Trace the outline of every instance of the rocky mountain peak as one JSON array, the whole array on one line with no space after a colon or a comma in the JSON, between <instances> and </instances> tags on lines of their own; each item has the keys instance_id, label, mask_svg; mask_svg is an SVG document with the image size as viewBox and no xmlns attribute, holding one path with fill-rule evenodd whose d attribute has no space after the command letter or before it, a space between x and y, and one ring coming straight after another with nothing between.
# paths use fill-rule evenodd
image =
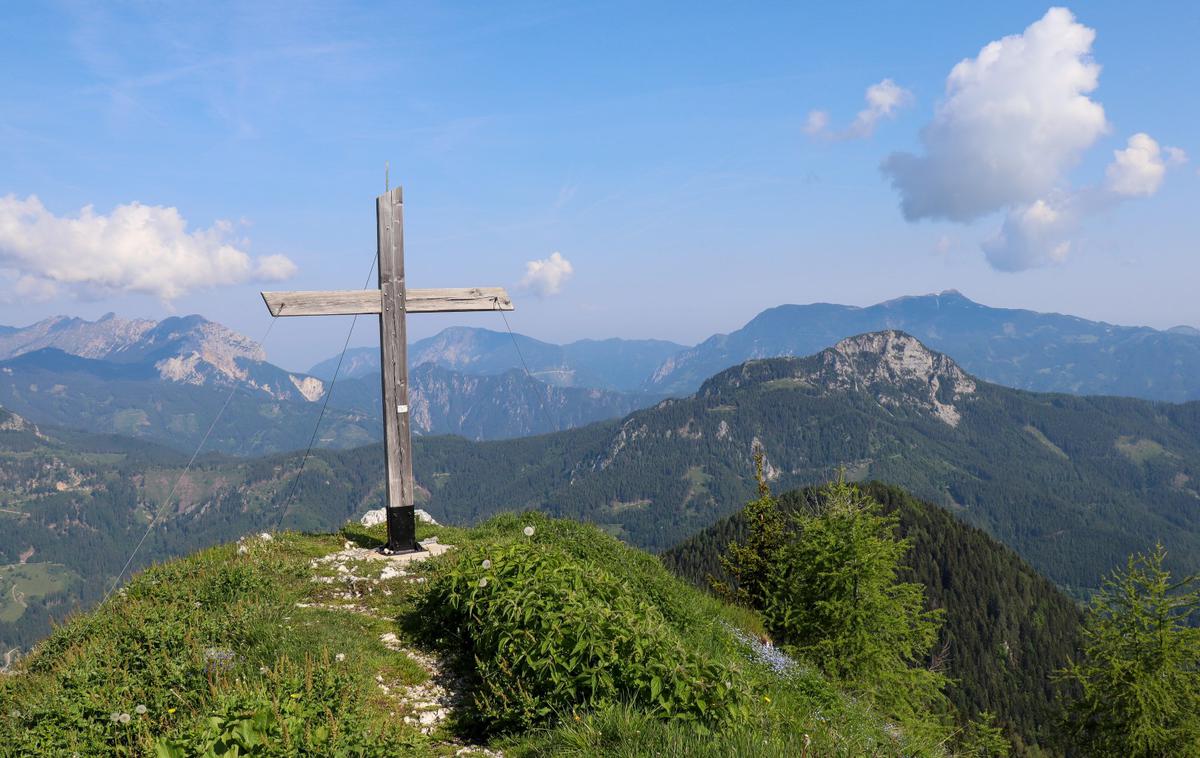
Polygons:
<instances>
[{"instance_id":1,"label":"rocky mountain peak","mask_svg":"<svg viewBox=\"0 0 1200 758\"><path fill-rule=\"evenodd\" d=\"M0 431L25 432L32 432L35 436L39 437L43 436L36 426L24 418L0 406Z\"/></svg>"},{"instance_id":2,"label":"rocky mountain peak","mask_svg":"<svg viewBox=\"0 0 1200 758\"><path fill-rule=\"evenodd\" d=\"M67 353L86 358L105 359L113 352L138 341L147 332L155 326L155 322L141 319L122 319L109 314L97 321L93 321L65 316L51 317L26 327L11 329L0 335L0 360L11 358L46 348L55 348Z\"/></svg>"},{"instance_id":3,"label":"rocky mountain peak","mask_svg":"<svg viewBox=\"0 0 1200 758\"><path fill-rule=\"evenodd\" d=\"M716 397L731 391L756 385L772 388L787 387L820 394L854 392L870 394L882 405L900 408L909 408L930 414L950 426L956 426L961 421L963 400L977 391L976 381L947 356L931 350L911 335L894 329L858 335L842 340L835 345L807 358L776 358L751 361L718 374L701 387L700 396Z\"/></svg>"},{"instance_id":4,"label":"rocky mountain peak","mask_svg":"<svg viewBox=\"0 0 1200 758\"><path fill-rule=\"evenodd\" d=\"M956 426L962 416L958 405L962 398L977 391L976 381L948 357L931 350L911 335L894 329L848 337L818 355L820 379L826 387L871 391L883 404L896 404L914 400L950 426Z\"/></svg>"},{"instance_id":5,"label":"rocky mountain peak","mask_svg":"<svg viewBox=\"0 0 1200 758\"><path fill-rule=\"evenodd\" d=\"M915 337L899 330L885 330L854 336L841 340L824 353L850 366L859 377L873 382L878 381L894 384L913 381L930 382L941 377L955 383L971 383L973 392L973 381L952 359L927 347Z\"/></svg>"},{"instance_id":6,"label":"rocky mountain peak","mask_svg":"<svg viewBox=\"0 0 1200 758\"><path fill-rule=\"evenodd\" d=\"M0 329L0 361L49 350L120 367L144 366L165 381L203 386L240 384L250 389L264 392L277 399L303 399L311 402L323 396L326 387L321 379L292 374L267 363L265 350L257 342L229 328L198 315L169 317L159 322L140 319L124 319L110 313L95 321L65 316L49 318L27 327Z\"/></svg>"}]
</instances>

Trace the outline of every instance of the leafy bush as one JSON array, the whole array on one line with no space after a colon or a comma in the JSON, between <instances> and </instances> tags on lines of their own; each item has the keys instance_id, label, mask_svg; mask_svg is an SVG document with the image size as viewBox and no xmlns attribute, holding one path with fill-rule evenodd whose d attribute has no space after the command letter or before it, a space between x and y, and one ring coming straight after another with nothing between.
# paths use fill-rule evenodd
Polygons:
<instances>
[{"instance_id":1,"label":"leafy bush","mask_svg":"<svg viewBox=\"0 0 1200 758\"><path fill-rule=\"evenodd\" d=\"M409 747L372 727L363 708L358 707L356 685L348 671L326 659L318 662L308 659L301 665L282 657L273 669L266 671L262 681L225 694L206 720L192 723L184 733L157 741L155 748L157 758L184 758L188 756L268 756L321 755L341 758L394 755Z\"/></svg>"},{"instance_id":2,"label":"leafy bush","mask_svg":"<svg viewBox=\"0 0 1200 758\"><path fill-rule=\"evenodd\" d=\"M747 710L741 694L740 672L726 664L714 662L691 646L636 584L620 579L603 564L578 558L565 549L537 538L488 541L462 550L435 575L417 613L426 629L450 648L460 650L473 664L475 717L486 732L511 731L618 702L628 702L662 719L690 722L704 728L745 717Z\"/></svg>"}]
</instances>

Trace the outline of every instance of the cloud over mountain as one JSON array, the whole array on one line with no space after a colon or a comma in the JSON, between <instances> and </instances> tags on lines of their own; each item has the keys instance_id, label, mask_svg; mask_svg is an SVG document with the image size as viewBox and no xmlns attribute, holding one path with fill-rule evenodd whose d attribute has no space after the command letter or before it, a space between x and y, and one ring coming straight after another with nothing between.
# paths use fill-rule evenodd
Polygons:
<instances>
[{"instance_id":1,"label":"cloud over mountain","mask_svg":"<svg viewBox=\"0 0 1200 758\"><path fill-rule=\"evenodd\" d=\"M558 294L565 283L574 273L572 264L557 251L547 258L529 261L525 264L526 272L519 284L523 288L544 296Z\"/></svg>"},{"instance_id":2,"label":"cloud over mountain","mask_svg":"<svg viewBox=\"0 0 1200 758\"><path fill-rule=\"evenodd\" d=\"M1108 128L1103 106L1087 97L1097 87L1100 68L1090 57L1095 32L1077 22L1068 10L1054 7L1022 33L987 44L974 59L966 59L954 66L947 79L945 99L937 106L933 119L922 131L923 154L893 153L883 162L883 170L901 196L901 210L909 221L925 218L967 221L1014 204L1032 202L1059 184L1065 171L1075 165L1081 156Z\"/></svg>"},{"instance_id":3,"label":"cloud over mountain","mask_svg":"<svg viewBox=\"0 0 1200 758\"><path fill-rule=\"evenodd\" d=\"M169 301L194 290L255 280L270 281L285 279L295 274L296 265L283 255L254 258L239 248L244 244L232 238L232 224L220 220L207 229L188 230L188 224L177 208L133 203L118 206L108 214L97 213L92 206L86 206L74 217L54 215L35 195L24 199L11 195L0 197L0 267L16 277L19 287L32 291L54 291L63 286L83 295L134 293L147 294Z\"/></svg>"},{"instance_id":4,"label":"cloud over mountain","mask_svg":"<svg viewBox=\"0 0 1200 758\"><path fill-rule=\"evenodd\" d=\"M923 153L896 152L885 158L881 168L900 196L901 211L908 221L931 219L965 223L1001 210L1006 214L1001 228L981 245L989 263L1000 271L1016 271L1063 261L1077 244L1073 239L1086 216L1105 211L1127 198L1151 196L1160 188L1168 165L1187 160L1182 150L1162 147L1145 132L1132 135L1125 149L1116 150L1100 187L1071 188L1067 174L1110 128L1102 105L1089 96L1098 87L1100 67L1091 56L1096 31L1083 25L1066 8L1052 8L1020 34L1008 36L984 46L976 57L955 64L947 79L945 96L921 134Z\"/></svg>"}]
</instances>

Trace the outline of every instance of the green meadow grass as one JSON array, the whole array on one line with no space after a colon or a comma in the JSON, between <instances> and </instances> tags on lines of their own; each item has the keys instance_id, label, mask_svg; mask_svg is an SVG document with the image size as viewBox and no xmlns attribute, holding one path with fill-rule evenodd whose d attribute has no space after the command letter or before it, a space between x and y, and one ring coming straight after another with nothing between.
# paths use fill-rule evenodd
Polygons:
<instances>
[{"instance_id":1,"label":"green meadow grass","mask_svg":"<svg viewBox=\"0 0 1200 758\"><path fill-rule=\"evenodd\" d=\"M25 564L12 564L0 566L0 622L16 622L24 613L28 600L64 591L77 581L78 577L61 564L47 563L29 563Z\"/></svg>"},{"instance_id":2,"label":"green meadow grass","mask_svg":"<svg viewBox=\"0 0 1200 758\"><path fill-rule=\"evenodd\" d=\"M383 527L347 526L339 535L276 534L273 540L249 539L243 554L233 545L219 546L142 572L98 609L71 619L20 663L16 675L0 678L0 754L18 756L328 755L333 756L453 755L465 742L484 741L512 756L589 755L749 755L778 756L938 755L942 749L920 735L902 732L801 663L782 676L758 661L730 630L758 636L762 628L755 614L724 604L670 576L655 557L626 547L594 527L532 514L500 516L472 529L420 525L419 536L459 548L420 566L417 576L373 584L352 600L365 614L297 604L338 605L337 585L315 582L310 560L341 550L347 540L368 548L383 543ZM392 631L409 650L440 636L422 609L429 593L456 570L460 557L504 550L547 551L575 574L605 573L605 587L629 593L694 657L735 672L744 713L719 725L665 719L661 710L627 697L592 706L557 707L539 726L481 734L478 713L461 713L427 736L403 720L395 699L380 691L377 676L394 688L422 683L428 675L414 659L383 646L379 636ZM449 661L456 652L444 646L433 650ZM471 692L465 693L463 709L472 710Z\"/></svg>"}]
</instances>

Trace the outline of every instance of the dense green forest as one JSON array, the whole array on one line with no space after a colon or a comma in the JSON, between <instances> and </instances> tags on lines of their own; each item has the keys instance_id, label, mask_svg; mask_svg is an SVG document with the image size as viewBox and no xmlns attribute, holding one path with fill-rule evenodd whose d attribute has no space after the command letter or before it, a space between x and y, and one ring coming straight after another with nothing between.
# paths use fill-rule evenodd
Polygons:
<instances>
[{"instance_id":1,"label":"dense green forest","mask_svg":"<svg viewBox=\"0 0 1200 758\"><path fill-rule=\"evenodd\" d=\"M906 579L924 586L929 607L944 609L945 619L934 654L952 681L946 693L959 712L966 714L993 712L1022 755L1035 746L1048 747L1057 731L1061 705L1052 674L1079 650L1082 613L1073 602L1014 553L977 528L967 525L941 508L915 498L897 487L874 482L863 485L863 491L899 518L899 534L912 542L904 561L909 570ZM746 540L746 519L739 513L722 520L660 555L670 571L700 587L709 587L710 578L727 579L719 561L731 542ZM824 489L810 487L781 494L778 499L782 512L790 514L816 511Z\"/></svg>"}]
</instances>

